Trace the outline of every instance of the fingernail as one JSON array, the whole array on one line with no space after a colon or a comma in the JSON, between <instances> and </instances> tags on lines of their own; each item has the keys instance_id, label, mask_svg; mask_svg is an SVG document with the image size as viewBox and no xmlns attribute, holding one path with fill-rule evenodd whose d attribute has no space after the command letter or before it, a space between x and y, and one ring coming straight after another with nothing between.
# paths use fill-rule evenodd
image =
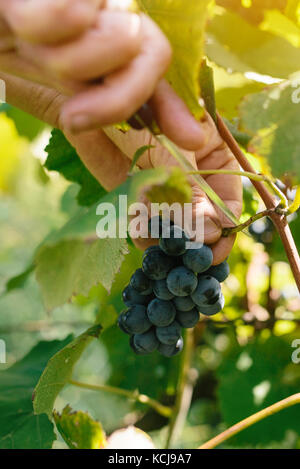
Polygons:
<instances>
[{"instance_id":1,"label":"fingernail","mask_svg":"<svg viewBox=\"0 0 300 469\"><path fill-rule=\"evenodd\" d=\"M73 133L80 132L85 130L89 130L91 126L91 121L89 115L85 114L78 114L73 116L72 116L68 127Z\"/></svg>"}]
</instances>

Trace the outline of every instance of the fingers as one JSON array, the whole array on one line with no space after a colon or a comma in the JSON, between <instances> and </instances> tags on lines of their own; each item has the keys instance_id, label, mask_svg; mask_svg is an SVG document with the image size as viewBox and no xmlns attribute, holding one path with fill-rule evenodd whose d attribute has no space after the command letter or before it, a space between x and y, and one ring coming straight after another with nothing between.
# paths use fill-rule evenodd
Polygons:
<instances>
[{"instance_id":1,"label":"fingers","mask_svg":"<svg viewBox=\"0 0 300 469\"><path fill-rule=\"evenodd\" d=\"M54 127L59 127L59 118L61 106L67 98L62 95L53 89L29 81L9 74L3 73L1 70L0 77L6 84L6 98L8 103L19 108Z\"/></svg>"},{"instance_id":2,"label":"fingers","mask_svg":"<svg viewBox=\"0 0 300 469\"><path fill-rule=\"evenodd\" d=\"M119 148L122 148L123 152L131 159L138 148L142 146L151 144L155 147L145 152L139 161L139 166L143 169L165 166L170 168L179 165L168 151L152 138L148 131L139 132L133 131L124 134L110 127L104 130ZM204 217L204 242L208 244L214 243L221 237L222 231L222 227L217 213L213 205L202 190L191 180L192 185L193 195L192 203L193 203L193 218ZM182 151L196 170L196 165L195 156L193 152Z\"/></svg>"},{"instance_id":3,"label":"fingers","mask_svg":"<svg viewBox=\"0 0 300 469\"><path fill-rule=\"evenodd\" d=\"M64 106L62 118L65 128L77 132L112 124L129 118L151 97L158 82L168 68L171 58L171 48L166 38L157 26L147 16L141 15L143 38L140 54L131 61L128 66L107 76L100 85L96 85L74 97Z\"/></svg>"},{"instance_id":4,"label":"fingers","mask_svg":"<svg viewBox=\"0 0 300 469\"><path fill-rule=\"evenodd\" d=\"M213 265L218 265L227 259L227 258L232 250L233 247L236 239L236 235L233 235L227 238L220 238L220 239L217 243L212 246L211 246L213 253Z\"/></svg>"},{"instance_id":5,"label":"fingers","mask_svg":"<svg viewBox=\"0 0 300 469\"><path fill-rule=\"evenodd\" d=\"M0 0L0 12L11 28L18 36L31 42L46 43L53 43L64 40L78 35L93 24L95 20L95 14L104 2L100 0L19 0Z\"/></svg>"},{"instance_id":6,"label":"fingers","mask_svg":"<svg viewBox=\"0 0 300 469\"><path fill-rule=\"evenodd\" d=\"M85 132L80 135L76 135L67 132L65 134L70 143L74 146L79 156L87 168L106 190L110 191L116 188L126 180L130 169L130 161L108 137L100 130L95 130L91 131Z\"/></svg>"},{"instance_id":7,"label":"fingers","mask_svg":"<svg viewBox=\"0 0 300 469\"><path fill-rule=\"evenodd\" d=\"M122 152L101 130L84 133L79 136L67 133L66 136L70 142L76 149L83 162L98 181L108 190L112 190L125 181L130 167L130 161ZM67 98L63 96L54 90L7 74L1 73L0 78L6 82L7 100L10 104L14 105L28 113L56 128L60 126L59 118L61 106Z\"/></svg>"},{"instance_id":8,"label":"fingers","mask_svg":"<svg viewBox=\"0 0 300 469\"><path fill-rule=\"evenodd\" d=\"M169 84L165 80L161 80L156 88L153 96L150 101L151 106L154 112L156 120L162 132L163 133L179 146L188 150L199 150L203 145L205 141L205 134L202 125L196 121L183 101L178 96Z\"/></svg>"},{"instance_id":9,"label":"fingers","mask_svg":"<svg viewBox=\"0 0 300 469\"><path fill-rule=\"evenodd\" d=\"M74 40L55 46L41 46L27 45L23 46L22 51L30 59L34 59L36 63L49 69L56 73L61 79L65 78L80 81L89 81L103 76L117 69L124 67L129 62L139 53L142 39L141 22L139 15L123 12L113 12L102 10L97 15L97 21L95 27L90 29L84 34Z\"/></svg>"}]
</instances>

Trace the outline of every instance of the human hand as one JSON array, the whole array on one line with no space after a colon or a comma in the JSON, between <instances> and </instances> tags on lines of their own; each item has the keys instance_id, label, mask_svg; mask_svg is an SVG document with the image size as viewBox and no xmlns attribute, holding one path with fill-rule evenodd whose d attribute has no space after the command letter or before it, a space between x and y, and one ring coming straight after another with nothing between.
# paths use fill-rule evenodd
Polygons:
<instances>
[{"instance_id":1,"label":"human hand","mask_svg":"<svg viewBox=\"0 0 300 469\"><path fill-rule=\"evenodd\" d=\"M158 84L168 68L171 58L171 49L167 40L155 23L148 17L127 12L110 10L102 0L77 1L73 0L31 0L13 0L9 3L0 0L0 11L4 20L0 26L0 71L33 81L55 89L70 97L62 107L60 119L65 129L78 132L111 124L128 119L152 96L156 96ZM193 132L188 141L178 125L177 133L182 134L182 144L187 148L193 149L203 135L197 122L191 119L190 126ZM168 137L170 115L165 113L159 124ZM86 12L79 21L78 13L84 4ZM93 10L95 20L90 24Z\"/></svg>"},{"instance_id":2,"label":"human hand","mask_svg":"<svg viewBox=\"0 0 300 469\"><path fill-rule=\"evenodd\" d=\"M200 124L196 123L201 129L197 144L195 138L194 127L189 124L195 121L184 104L165 81L161 81L158 86L158 91L150 103L158 110L156 114L159 121L168 123L167 132L174 142L182 146L181 129L187 141L194 139L195 151L184 152L196 169L230 169L234 170L239 169L239 165L230 151L221 138L211 118L207 116ZM66 136L77 151L85 165L106 189L112 190L126 179L130 168L131 160L136 150L140 147L151 142L151 135L146 131L131 131L125 134L112 127L108 127L103 130L93 130L79 134L65 131ZM7 86L8 102L19 107L55 127L62 128L60 117L61 110L67 98L56 91L27 81L0 73L0 78L5 79ZM209 200L196 184L192 184L195 215L205 215L205 242L212 245L214 256L214 264L218 264L228 257L236 237L222 238L222 228L231 225L224 215ZM207 181L238 218L241 214L242 208L242 189L241 180L238 176L228 175L211 175L206 177ZM140 169L145 169L162 166L170 167L176 165L172 156L163 148L156 144L154 148L148 151L139 161ZM172 119L166 120L165 115L171 113ZM145 244L137 243L144 249Z\"/></svg>"}]
</instances>

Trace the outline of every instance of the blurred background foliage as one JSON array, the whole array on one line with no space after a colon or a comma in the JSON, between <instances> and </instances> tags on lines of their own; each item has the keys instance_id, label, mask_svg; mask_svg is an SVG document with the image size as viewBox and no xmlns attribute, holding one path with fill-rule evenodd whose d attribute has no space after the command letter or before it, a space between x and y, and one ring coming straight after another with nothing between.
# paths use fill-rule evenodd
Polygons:
<instances>
[{"instance_id":1,"label":"blurred background foliage","mask_svg":"<svg viewBox=\"0 0 300 469\"><path fill-rule=\"evenodd\" d=\"M63 176L44 167L46 156L44 149L49 141L51 128L5 103L0 110L0 336L7 344L7 365L0 364L0 375L21 359L40 341L63 340L71 334L77 336L100 318L106 327L100 339L86 349L75 370L75 379L92 383L104 383L131 390L136 389L168 405L173 403L176 390L179 358L168 360L156 354L149 357L137 357L129 350L127 337L118 330L115 321L122 308L121 292L135 269L141 264L141 254L132 244L109 293L100 285L92 288L88 295L74 295L69 302L49 312L45 308L40 290L31 267L37 247L49 233L60 228L80 209L77 196L81 186L66 180ZM197 377L190 410L178 447L193 448L245 417L299 390L300 378L300 364L292 363L293 341L300 338L300 299L282 245L270 221L258 222L251 230L252 237L240 234L230 258L231 274L224 286L226 305L223 312L211 319L203 317L194 332L195 350L193 364ZM246 95L260 92L269 84L276 83L297 71L300 55L300 11L298 2L258 0L219 0L211 13L206 41L208 58L215 71L217 105L222 115L238 127L240 117L239 108ZM107 434L133 424L149 433L157 447L163 447L167 420L142 405L113 394L83 390L68 385L59 396L55 408L61 411L69 402L73 409L87 411L101 422ZM250 448L300 448L300 407L295 407L268 419L243 432L223 446ZM262 207L251 185L245 179L244 220ZM291 226L298 247L300 243L300 216L292 215ZM261 160L248 154L256 169L261 170ZM294 194L289 186L282 186L291 199ZM7 288L7 282L13 278L16 283ZM59 437L56 448L65 445ZM247 43L241 38L246 28ZM272 54L264 55L268 47ZM16 278L22 272L26 274Z\"/></svg>"}]
</instances>

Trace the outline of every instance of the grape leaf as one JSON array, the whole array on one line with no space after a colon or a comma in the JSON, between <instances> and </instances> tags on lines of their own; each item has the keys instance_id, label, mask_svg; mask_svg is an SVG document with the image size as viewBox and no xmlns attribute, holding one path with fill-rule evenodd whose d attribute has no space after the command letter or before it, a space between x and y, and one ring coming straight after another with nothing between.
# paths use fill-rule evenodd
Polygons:
<instances>
[{"instance_id":1,"label":"grape leaf","mask_svg":"<svg viewBox=\"0 0 300 469\"><path fill-rule=\"evenodd\" d=\"M78 204L84 206L90 206L97 202L106 192L105 190L83 164L76 151L71 145L60 130L54 129L48 145L45 150L49 154L44 167L50 171L56 171L60 173L69 181L79 184L81 188L77 196Z\"/></svg>"},{"instance_id":2,"label":"grape leaf","mask_svg":"<svg viewBox=\"0 0 300 469\"><path fill-rule=\"evenodd\" d=\"M156 148L152 145L147 145L140 147L135 153L133 157L132 162L130 167L130 171L133 171L139 160L144 154L147 151L153 148Z\"/></svg>"},{"instance_id":3,"label":"grape leaf","mask_svg":"<svg viewBox=\"0 0 300 469\"><path fill-rule=\"evenodd\" d=\"M216 0L216 3L237 13L250 22L255 24L259 24L264 18L264 14L267 9L277 9L283 11L287 4L287 0L251 0L247 5L241 0Z\"/></svg>"},{"instance_id":4,"label":"grape leaf","mask_svg":"<svg viewBox=\"0 0 300 469\"><path fill-rule=\"evenodd\" d=\"M149 14L155 22L159 25L170 41L173 51L173 59L172 64L167 75L168 80L175 90L182 98L196 117L201 118L203 111L199 103L200 92L199 81L199 71L203 56L204 36L204 32L206 21L206 11L210 0L188 0L165 0L162 5L161 0L138 0L138 4L145 13Z\"/></svg>"},{"instance_id":5,"label":"grape leaf","mask_svg":"<svg viewBox=\"0 0 300 469\"><path fill-rule=\"evenodd\" d=\"M54 412L54 420L59 431L65 441L71 449L100 449L106 447L106 439L105 434L101 425L99 422L92 419L89 414L81 411L74 412L68 405L63 410L61 414Z\"/></svg>"},{"instance_id":6,"label":"grape leaf","mask_svg":"<svg viewBox=\"0 0 300 469\"><path fill-rule=\"evenodd\" d=\"M128 216L120 210L120 197L126 197L127 202L126 211L128 206L137 201L145 188L157 184L162 184L168 180L169 174L167 170L163 168L157 169L143 170L127 178L125 182L114 190L105 195L98 203L88 208L81 208L78 213L67 222L61 229L50 234L44 244L54 244L60 241L67 240L81 239L90 241L94 239L96 235L96 226L99 220L99 217L96 212L99 204L112 204L116 209L117 220Z\"/></svg>"},{"instance_id":7,"label":"grape leaf","mask_svg":"<svg viewBox=\"0 0 300 469\"><path fill-rule=\"evenodd\" d=\"M256 72L265 75L269 75L276 78L287 78L292 74L298 71L300 56L300 48L294 47L288 40L277 36L267 31L263 31L244 20L237 14L224 10L218 11L209 24L207 32L208 36L208 40L206 44L206 51L209 58L217 64L227 69L243 73L250 72Z\"/></svg>"},{"instance_id":8,"label":"grape leaf","mask_svg":"<svg viewBox=\"0 0 300 469\"><path fill-rule=\"evenodd\" d=\"M28 355L8 369L0 372L0 449L44 449L51 448L53 442L56 438L53 430L53 426L46 415L34 415L32 403L32 392L49 358L68 343L69 339L63 341L41 342L30 351Z\"/></svg>"},{"instance_id":9,"label":"grape leaf","mask_svg":"<svg viewBox=\"0 0 300 469\"><path fill-rule=\"evenodd\" d=\"M31 141L35 139L39 134L41 132L46 128L46 124L32 116L19 109L14 107L7 104L0 105L0 112L5 112L7 116L13 120L17 130L18 134L27 138Z\"/></svg>"},{"instance_id":10,"label":"grape leaf","mask_svg":"<svg viewBox=\"0 0 300 469\"><path fill-rule=\"evenodd\" d=\"M34 391L34 396L33 405L35 414L46 414L51 417L55 400L60 392L72 377L73 369L75 365L80 358L83 352L92 340L99 337L102 327L100 326L94 326L68 344L54 355L49 361Z\"/></svg>"},{"instance_id":11,"label":"grape leaf","mask_svg":"<svg viewBox=\"0 0 300 469\"><path fill-rule=\"evenodd\" d=\"M228 427L270 405L299 391L299 387L296 382L288 384L285 379L287 375L292 375L293 370L296 374L297 365L291 363L291 345L280 338L272 337L264 342L258 339L245 347L236 346L224 360L222 365L218 367L217 374L219 381L218 393L222 415L225 422ZM300 428L300 406L295 406L260 422L245 430L232 439L228 440L229 445L258 445L262 447L271 442L283 440L286 432L292 430L299 434ZM238 400L232 397L238 393Z\"/></svg>"},{"instance_id":12,"label":"grape leaf","mask_svg":"<svg viewBox=\"0 0 300 469\"><path fill-rule=\"evenodd\" d=\"M92 287L100 283L108 290L109 290L113 282L115 275L119 270L122 263L127 252L126 247L126 240L117 238L117 239L100 239L91 243L78 240L70 241L63 241L53 246L43 246L38 253L36 259L37 266L36 271L36 277L41 289L46 309L51 310L65 303L74 295L80 294L87 295Z\"/></svg>"},{"instance_id":13,"label":"grape leaf","mask_svg":"<svg viewBox=\"0 0 300 469\"><path fill-rule=\"evenodd\" d=\"M146 193L147 197L150 202L159 204L164 203L168 203L170 206L174 203L181 203L179 204L191 203L192 199L192 190L190 185L188 182L187 177L180 168L172 168L172 170L167 181L162 184L153 185Z\"/></svg>"},{"instance_id":14,"label":"grape leaf","mask_svg":"<svg viewBox=\"0 0 300 469\"><path fill-rule=\"evenodd\" d=\"M295 181L300 181L300 175L299 157L300 149L300 137L299 133L300 119L299 107L300 99L300 75L298 74L293 80L283 82L276 86L273 86L259 93L248 96L244 101L240 110L242 127L248 132L252 133L253 138L250 144L250 150L266 158L275 176L280 178L285 174L292 176Z\"/></svg>"},{"instance_id":15,"label":"grape leaf","mask_svg":"<svg viewBox=\"0 0 300 469\"><path fill-rule=\"evenodd\" d=\"M96 228L100 219L97 213L98 204L88 208L83 208L61 229L50 234L40 247L35 259L37 280L40 285L46 308L51 309L63 304L75 294L88 294L90 289L99 282L109 291L126 253L126 238L117 238L97 239ZM125 225L124 236L127 237L127 207L138 200L141 190L147 187L167 181L169 176L165 169L158 169L154 170L142 171L128 178L126 182L101 199L101 203L105 203L116 209L117 224L120 220ZM119 196L127 197L127 206L125 201L125 212L119 210Z\"/></svg>"}]
</instances>

